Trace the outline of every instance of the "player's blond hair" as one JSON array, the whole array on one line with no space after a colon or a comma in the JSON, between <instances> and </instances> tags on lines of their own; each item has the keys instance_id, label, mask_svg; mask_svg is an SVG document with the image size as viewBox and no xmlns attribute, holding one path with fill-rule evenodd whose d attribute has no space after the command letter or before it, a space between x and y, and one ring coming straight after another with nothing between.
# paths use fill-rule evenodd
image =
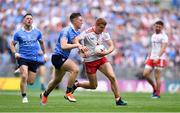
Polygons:
<instances>
[{"instance_id":1,"label":"player's blond hair","mask_svg":"<svg viewBox=\"0 0 180 113\"><path fill-rule=\"evenodd\" d=\"M105 27L107 23L105 19L103 18L98 18L96 21L96 25L101 25L102 23Z\"/></svg>"}]
</instances>

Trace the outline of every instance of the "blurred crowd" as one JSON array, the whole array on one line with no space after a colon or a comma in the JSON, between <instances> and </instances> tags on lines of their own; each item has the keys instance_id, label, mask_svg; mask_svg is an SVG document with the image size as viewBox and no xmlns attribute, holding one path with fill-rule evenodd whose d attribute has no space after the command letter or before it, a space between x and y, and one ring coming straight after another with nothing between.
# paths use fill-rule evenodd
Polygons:
<instances>
[{"instance_id":1,"label":"blurred crowd","mask_svg":"<svg viewBox=\"0 0 180 113\"><path fill-rule=\"evenodd\" d=\"M115 51L111 54L110 58L113 65L123 68L132 67L143 67L144 65L145 58L147 55L148 50L150 46L150 38L153 32L152 26L154 22L160 19L164 21L165 25L165 31L169 38L169 43L167 51L167 55L169 60L169 68L180 68L180 4L180 0L118 0L0 0L0 64L12 63L15 60L11 57L11 53L9 50L9 43L12 38L14 31L21 26L21 22L24 14L28 12L32 13L34 17L34 26L38 27L42 32L46 42L47 51L50 55L53 51L58 35L59 31L65 26L69 24L69 15L73 12L80 12L84 18L84 22L82 30L87 28L93 25L96 18L99 17L104 17L108 23L107 28L113 40L116 47ZM77 53L73 51L72 56Z\"/></svg>"}]
</instances>

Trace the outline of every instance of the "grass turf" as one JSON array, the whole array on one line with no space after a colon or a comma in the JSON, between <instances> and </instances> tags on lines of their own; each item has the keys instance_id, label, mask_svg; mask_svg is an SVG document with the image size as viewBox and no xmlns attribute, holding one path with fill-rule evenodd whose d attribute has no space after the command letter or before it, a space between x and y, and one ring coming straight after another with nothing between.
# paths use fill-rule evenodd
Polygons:
<instances>
[{"instance_id":1,"label":"grass turf","mask_svg":"<svg viewBox=\"0 0 180 113\"><path fill-rule=\"evenodd\" d=\"M41 91L30 90L28 93L29 103L27 104L22 104L21 101L21 97L19 91L0 91L0 112L180 112L180 94L162 94L160 99L151 99L149 93L122 93L122 98L128 102L128 106L116 106L115 103L112 93L102 92L75 92L75 96L77 100L77 102L75 103L71 103L68 101L64 99L64 92L60 90L54 90L50 95L48 99L48 103L45 107L40 105L40 100L39 95Z\"/></svg>"}]
</instances>

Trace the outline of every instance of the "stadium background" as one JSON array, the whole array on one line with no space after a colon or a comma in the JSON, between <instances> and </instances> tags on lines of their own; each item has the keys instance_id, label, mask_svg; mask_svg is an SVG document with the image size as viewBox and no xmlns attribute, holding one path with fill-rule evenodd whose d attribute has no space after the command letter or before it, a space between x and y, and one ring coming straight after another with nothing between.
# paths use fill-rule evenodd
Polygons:
<instances>
[{"instance_id":1,"label":"stadium background","mask_svg":"<svg viewBox=\"0 0 180 113\"><path fill-rule=\"evenodd\" d=\"M161 91L166 92L180 92L180 21L180 0L163 0L163 2L160 0L45 0L47 1L39 0L0 0L0 90L7 89L19 89L19 77L15 77L13 73L16 66L16 62L9 49L9 43L12 39L14 31L22 25L20 23L25 12L31 12L34 17L34 25L38 27L43 32L43 36L45 39L48 56L50 57L55 45L55 43L58 37L58 32L65 26L69 24L69 15L73 12L81 12L84 18L84 24L82 30L92 25L97 17L105 17L108 23L107 29L110 33L116 47L115 51L109 56L109 59L112 63L120 85L121 91L126 92L150 92L151 90L150 86L144 80L142 77L142 73L144 65L144 61L147 54L147 51L150 46L150 37L153 33L152 28L152 24L159 18L163 20L166 26L165 30L169 38L169 44L167 51L169 65L163 72L162 81L163 83ZM98 72L99 85L97 90L102 91L110 91L109 82ZM71 54L71 58L77 61L81 69L81 74L77 77L82 80L86 79L81 62L81 58L77 56L76 49ZM51 76L51 72L52 66L50 61L45 64L47 68L46 81L46 86ZM66 76L63 81L59 86L63 88L66 84ZM39 87L38 79L32 89L40 88Z\"/></svg>"}]
</instances>

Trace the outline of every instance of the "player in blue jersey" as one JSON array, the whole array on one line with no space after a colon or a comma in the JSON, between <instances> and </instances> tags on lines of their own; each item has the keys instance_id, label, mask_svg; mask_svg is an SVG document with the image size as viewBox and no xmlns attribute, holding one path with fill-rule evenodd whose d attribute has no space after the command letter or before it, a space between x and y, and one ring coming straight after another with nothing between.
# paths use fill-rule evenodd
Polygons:
<instances>
[{"instance_id":1,"label":"player in blue jersey","mask_svg":"<svg viewBox=\"0 0 180 113\"><path fill-rule=\"evenodd\" d=\"M77 48L82 51L86 51L86 47L84 47L81 45L80 45L78 40L76 37L80 34L79 30L81 27L83 23L83 20L80 13L72 13L70 16L71 25L66 27L60 31L60 32L57 44L56 45L55 52L53 53L51 61L55 69L55 75L49 83L47 89L40 95L41 97L41 103L42 105L46 105L47 103L47 98L50 93L61 81L66 72L70 72L66 93L64 97L71 102L76 102L76 100L73 95L72 92L72 87L78 74L79 70L78 66L75 63L75 62L68 58L70 53L71 49L76 48Z\"/></svg>"},{"instance_id":2,"label":"player in blue jersey","mask_svg":"<svg viewBox=\"0 0 180 113\"><path fill-rule=\"evenodd\" d=\"M36 28L32 26L33 22L33 18L32 14L28 13L23 17L23 26L19 30L15 32L13 39L13 40L10 45L12 53L14 53L16 59L17 59L21 75L20 88L22 96L22 103L28 103L28 99L26 93L27 88L27 84L33 84L36 76L36 71L38 67L44 63L46 59L45 48L44 42L42 38L42 33ZM18 42L19 46L18 51L16 50L15 46ZM40 43L40 47L39 45Z\"/></svg>"}]
</instances>

